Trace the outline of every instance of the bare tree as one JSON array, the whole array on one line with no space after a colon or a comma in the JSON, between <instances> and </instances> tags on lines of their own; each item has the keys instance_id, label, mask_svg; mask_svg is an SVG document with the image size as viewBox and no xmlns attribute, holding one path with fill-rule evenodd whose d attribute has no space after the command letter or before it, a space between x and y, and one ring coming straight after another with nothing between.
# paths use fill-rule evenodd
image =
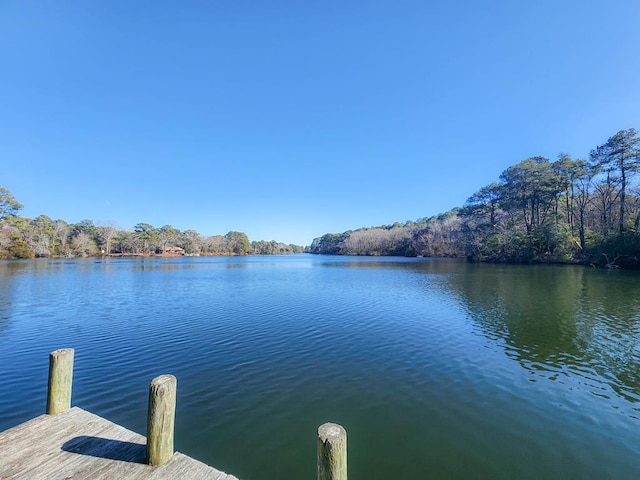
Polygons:
<instances>
[{"instance_id":1,"label":"bare tree","mask_svg":"<svg viewBox=\"0 0 640 480\"><path fill-rule=\"evenodd\" d=\"M80 232L73 238L72 243L74 249L76 253L81 256L87 256L94 253L96 250L95 242L93 240L88 234L84 232Z\"/></svg>"},{"instance_id":2,"label":"bare tree","mask_svg":"<svg viewBox=\"0 0 640 480\"><path fill-rule=\"evenodd\" d=\"M103 243L103 254L110 255L112 250L112 244L118 233L117 229L114 222L108 222L103 225L98 227L98 235L100 239Z\"/></svg>"},{"instance_id":3,"label":"bare tree","mask_svg":"<svg viewBox=\"0 0 640 480\"><path fill-rule=\"evenodd\" d=\"M55 238L59 241L61 246L66 246L68 241L71 230L70 226L66 222L62 220L58 220L55 222L54 233Z\"/></svg>"}]
</instances>

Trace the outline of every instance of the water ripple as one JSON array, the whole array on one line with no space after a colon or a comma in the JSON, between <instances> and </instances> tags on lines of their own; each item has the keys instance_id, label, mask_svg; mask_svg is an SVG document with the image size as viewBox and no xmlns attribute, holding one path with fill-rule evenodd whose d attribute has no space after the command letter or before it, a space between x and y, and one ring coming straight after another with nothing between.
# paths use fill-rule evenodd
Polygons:
<instances>
[{"instance_id":1,"label":"water ripple","mask_svg":"<svg viewBox=\"0 0 640 480\"><path fill-rule=\"evenodd\" d=\"M637 438L640 397L640 306L636 299L623 299L616 291L629 291L633 281L622 276L615 288L594 280L595 272L573 269L524 270L425 260L353 259L305 257L288 259L203 259L33 262L13 272L0 271L0 350L0 374L9 395L0 396L3 428L43 412L48 352L61 347L76 347L74 402L144 434L148 384L154 376L170 372L178 376L177 448L244 478L300 478L314 475L315 427L328 420L344 423L349 432L352 476L425 479L425 471L439 478L533 478L580 478L594 473L604 479L614 464L618 478L638 476L640 467L625 460L640 455ZM567 458L576 470L566 472Z\"/></svg>"}]
</instances>

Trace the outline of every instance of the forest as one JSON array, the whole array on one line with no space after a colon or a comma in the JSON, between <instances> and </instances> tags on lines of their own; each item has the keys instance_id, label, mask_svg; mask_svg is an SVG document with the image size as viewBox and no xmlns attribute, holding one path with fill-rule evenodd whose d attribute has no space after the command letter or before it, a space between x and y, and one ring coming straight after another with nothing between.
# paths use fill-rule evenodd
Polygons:
<instances>
[{"instance_id":1,"label":"forest","mask_svg":"<svg viewBox=\"0 0 640 480\"><path fill-rule=\"evenodd\" d=\"M73 257L129 255L141 256L162 255L168 256L189 255L238 255L261 254L282 254L303 253L304 247L272 241L250 241L244 232L231 231L224 235L203 236L194 230L181 231L169 225L158 228L146 223L137 223L131 231L118 230L114 225L95 225L90 219L71 224L63 220L53 220L44 214L30 220L17 214L24 206L5 188L0 186L0 258L16 259L42 257L58 257L69 258Z\"/></svg>"},{"instance_id":2,"label":"forest","mask_svg":"<svg viewBox=\"0 0 640 480\"><path fill-rule=\"evenodd\" d=\"M72 224L43 215L30 219L17 215L23 207L7 188L0 187L0 258L69 257L104 255L230 255L302 253L383 256L465 257L473 261L513 263L580 263L611 268L640 268L640 187L637 174L640 170L640 138L637 131L633 128L620 131L592 150L587 159L574 158L562 152L555 161L539 156L530 157L507 168L497 180L473 193L462 206L436 216L400 223L327 234L315 239L309 248L272 241L250 241L244 232L231 231L224 235L203 236L194 230L181 231L169 225L158 228L146 223L139 223L130 230L119 230L113 225L95 225L90 219Z\"/></svg>"},{"instance_id":3,"label":"forest","mask_svg":"<svg viewBox=\"0 0 640 480\"><path fill-rule=\"evenodd\" d=\"M634 128L620 131L592 150L587 159L572 158L569 154L561 153L555 161L539 156L530 157L509 167L499 175L499 179L473 193L462 206L433 217L369 228L363 228L338 234L327 234L313 240L309 252L318 254L415 256L436 257L466 257L473 261L513 263L580 263L611 268L640 268L640 189L636 175L640 170L640 138Z\"/></svg>"}]
</instances>

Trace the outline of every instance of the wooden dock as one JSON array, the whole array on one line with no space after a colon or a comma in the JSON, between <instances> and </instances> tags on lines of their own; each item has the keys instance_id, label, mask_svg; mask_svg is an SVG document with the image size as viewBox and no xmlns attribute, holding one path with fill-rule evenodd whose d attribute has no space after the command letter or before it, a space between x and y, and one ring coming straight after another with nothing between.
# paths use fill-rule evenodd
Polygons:
<instances>
[{"instance_id":1,"label":"wooden dock","mask_svg":"<svg viewBox=\"0 0 640 480\"><path fill-rule=\"evenodd\" d=\"M43 415L0 433L0 479L33 479L37 478L56 479L184 479L237 480L236 478L178 452L174 453L169 461L159 466L147 465L147 443L145 437L80 408L74 407L57 415Z\"/></svg>"},{"instance_id":2,"label":"wooden dock","mask_svg":"<svg viewBox=\"0 0 640 480\"><path fill-rule=\"evenodd\" d=\"M110 479L151 479L239 480L234 477L178 452L174 452L174 427L177 381L173 375L162 375L153 379L150 384L147 423L147 438L96 415L71 405L74 350L67 348L51 352L50 356L46 414L40 416L0 433L0 479L45 479L49 480ZM339 424L327 423L318 427L318 448L317 452L318 480L347 480L346 431Z\"/></svg>"}]
</instances>

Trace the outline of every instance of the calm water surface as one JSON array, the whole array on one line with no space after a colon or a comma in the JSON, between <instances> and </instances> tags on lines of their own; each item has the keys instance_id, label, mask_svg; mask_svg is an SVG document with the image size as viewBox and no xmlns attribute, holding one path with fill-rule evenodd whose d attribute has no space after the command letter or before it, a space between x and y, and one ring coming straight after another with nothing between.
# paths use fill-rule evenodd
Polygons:
<instances>
[{"instance_id":1,"label":"calm water surface","mask_svg":"<svg viewBox=\"0 0 640 480\"><path fill-rule=\"evenodd\" d=\"M178 378L176 449L246 480L315 478L316 428L327 420L343 424L349 433L349 478L456 479L623 479L640 477L640 277L637 273L569 267L476 265L454 260L337 257L300 255L287 257L49 260L0 262L0 431L44 412L49 351L64 347L76 348L73 403L144 435L149 380L160 374L173 372Z\"/></svg>"}]
</instances>

